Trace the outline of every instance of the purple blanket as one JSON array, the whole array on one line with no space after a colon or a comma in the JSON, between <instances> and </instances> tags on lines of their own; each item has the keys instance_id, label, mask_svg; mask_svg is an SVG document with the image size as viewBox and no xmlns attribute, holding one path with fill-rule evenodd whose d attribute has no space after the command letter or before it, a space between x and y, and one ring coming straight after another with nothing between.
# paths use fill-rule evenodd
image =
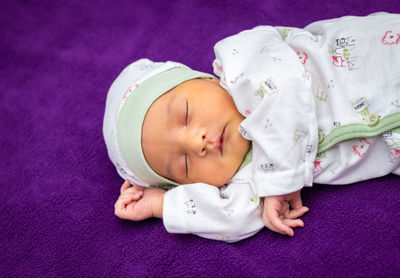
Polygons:
<instances>
[{"instance_id":1,"label":"purple blanket","mask_svg":"<svg viewBox=\"0 0 400 278\"><path fill-rule=\"evenodd\" d=\"M400 177L393 175L345 186L316 185L312 188L303 190L303 201L311 209L304 218L305 228L296 229L294 239L264 230L249 239L233 244L208 240L192 235L167 234L160 219L152 219L137 223L121 220L114 216L114 206L122 181L108 158L102 136L102 123L107 91L111 83L127 64L139 58L146 57L156 61L175 60L205 72L212 72L213 45L222 38L257 25L274 25L302 27L313 21L347 15L365 15L379 11L400 13L400 2L391 0L320 1L313 0L201 1L35 1L0 1L0 186L0 277L169 277L398 277L400 269Z\"/></svg>"}]
</instances>

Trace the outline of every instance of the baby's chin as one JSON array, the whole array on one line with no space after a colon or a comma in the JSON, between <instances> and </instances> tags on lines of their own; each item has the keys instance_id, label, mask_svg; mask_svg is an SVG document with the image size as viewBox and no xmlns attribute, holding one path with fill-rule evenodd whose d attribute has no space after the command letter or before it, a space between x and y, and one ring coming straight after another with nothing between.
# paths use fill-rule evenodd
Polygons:
<instances>
[{"instance_id":1,"label":"baby's chin","mask_svg":"<svg viewBox=\"0 0 400 278\"><path fill-rule=\"evenodd\" d=\"M223 186L227 184L230 180L230 178L228 179L222 179L221 181L217 182L210 182L206 184L208 184L214 186L218 188Z\"/></svg>"}]
</instances>

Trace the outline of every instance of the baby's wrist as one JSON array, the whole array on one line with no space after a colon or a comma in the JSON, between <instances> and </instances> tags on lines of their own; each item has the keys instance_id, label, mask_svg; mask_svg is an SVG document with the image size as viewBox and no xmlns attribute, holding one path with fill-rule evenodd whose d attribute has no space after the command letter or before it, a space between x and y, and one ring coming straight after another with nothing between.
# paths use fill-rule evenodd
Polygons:
<instances>
[{"instance_id":1,"label":"baby's wrist","mask_svg":"<svg viewBox=\"0 0 400 278\"><path fill-rule=\"evenodd\" d=\"M153 217L160 218L162 219L163 211L163 201L164 193L166 193L162 190L163 192L154 199L152 203L152 211Z\"/></svg>"}]
</instances>

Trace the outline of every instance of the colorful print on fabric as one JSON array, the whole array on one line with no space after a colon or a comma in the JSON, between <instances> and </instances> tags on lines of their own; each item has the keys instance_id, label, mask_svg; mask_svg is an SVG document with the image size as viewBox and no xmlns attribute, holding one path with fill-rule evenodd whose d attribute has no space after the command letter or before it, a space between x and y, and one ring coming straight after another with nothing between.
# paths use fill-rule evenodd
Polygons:
<instances>
[{"instance_id":1,"label":"colorful print on fabric","mask_svg":"<svg viewBox=\"0 0 400 278\"><path fill-rule=\"evenodd\" d=\"M354 50L356 47L356 39L352 37L343 37L335 39L335 44L328 46L328 50L332 57L332 62L333 66L341 68L347 68L351 71L352 70L357 69L357 56L354 56Z\"/></svg>"},{"instance_id":2,"label":"colorful print on fabric","mask_svg":"<svg viewBox=\"0 0 400 278\"><path fill-rule=\"evenodd\" d=\"M241 126L243 125L239 125L239 131L244 138L248 138L246 137L247 135L247 131Z\"/></svg>"},{"instance_id":3,"label":"colorful print on fabric","mask_svg":"<svg viewBox=\"0 0 400 278\"><path fill-rule=\"evenodd\" d=\"M360 138L358 139L359 143L357 144L352 146L352 147L354 154L358 156L358 157L362 157L366 154L368 150L370 145L372 143L365 138Z\"/></svg>"},{"instance_id":4,"label":"colorful print on fabric","mask_svg":"<svg viewBox=\"0 0 400 278\"><path fill-rule=\"evenodd\" d=\"M385 33L385 34L382 38L382 44L387 45L392 45L399 44L400 42L400 34L398 33L394 33L390 30Z\"/></svg>"},{"instance_id":5,"label":"colorful print on fabric","mask_svg":"<svg viewBox=\"0 0 400 278\"><path fill-rule=\"evenodd\" d=\"M317 86L316 93L316 97L319 101L326 102L327 102L328 95L324 92L326 91L321 90L318 84Z\"/></svg>"},{"instance_id":6,"label":"colorful print on fabric","mask_svg":"<svg viewBox=\"0 0 400 278\"><path fill-rule=\"evenodd\" d=\"M264 126L265 128L269 128L272 127L272 124L270 119L268 117L268 120L267 118Z\"/></svg>"},{"instance_id":7,"label":"colorful print on fabric","mask_svg":"<svg viewBox=\"0 0 400 278\"><path fill-rule=\"evenodd\" d=\"M293 139L297 144L300 139L305 137L308 133L305 131L298 129L296 129L294 133Z\"/></svg>"},{"instance_id":8,"label":"colorful print on fabric","mask_svg":"<svg viewBox=\"0 0 400 278\"><path fill-rule=\"evenodd\" d=\"M304 67L305 73L306 76L308 73L307 67L306 66L308 59L308 54L304 51L297 51L296 53L299 58L300 61Z\"/></svg>"},{"instance_id":9,"label":"colorful print on fabric","mask_svg":"<svg viewBox=\"0 0 400 278\"><path fill-rule=\"evenodd\" d=\"M335 67L346 67L345 63L345 59L340 56L332 56L333 62L332 62Z\"/></svg>"},{"instance_id":10,"label":"colorful print on fabric","mask_svg":"<svg viewBox=\"0 0 400 278\"><path fill-rule=\"evenodd\" d=\"M308 56L306 52L302 51L298 51L296 52L302 64L305 65L308 59Z\"/></svg>"},{"instance_id":11,"label":"colorful print on fabric","mask_svg":"<svg viewBox=\"0 0 400 278\"><path fill-rule=\"evenodd\" d=\"M135 84L133 89L130 85L128 88L125 92L123 96L123 102L125 102L128 97L134 90L135 89L139 87L139 84Z\"/></svg>"},{"instance_id":12,"label":"colorful print on fabric","mask_svg":"<svg viewBox=\"0 0 400 278\"><path fill-rule=\"evenodd\" d=\"M392 160L396 160L400 158L400 133L391 131L387 131L382 134L385 143L391 156Z\"/></svg>"},{"instance_id":13,"label":"colorful print on fabric","mask_svg":"<svg viewBox=\"0 0 400 278\"><path fill-rule=\"evenodd\" d=\"M322 170L323 170L322 164L321 166L322 161L314 161L314 165L313 174L315 174L321 171Z\"/></svg>"},{"instance_id":14,"label":"colorful print on fabric","mask_svg":"<svg viewBox=\"0 0 400 278\"><path fill-rule=\"evenodd\" d=\"M400 108L400 101L398 100L394 100L396 101L391 102L391 105L395 106L396 108Z\"/></svg>"},{"instance_id":15,"label":"colorful print on fabric","mask_svg":"<svg viewBox=\"0 0 400 278\"><path fill-rule=\"evenodd\" d=\"M233 81L230 81L231 84L236 85L236 84L239 78L240 79L244 74L245 73L241 73L240 75L236 77Z\"/></svg>"},{"instance_id":16,"label":"colorful print on fabric","mask_svg":"<svg viewBox=\"0 0 400 278\"><path fill-rule=\"evenodd\" d=\"M259 202L259 198L257 194L255 193L251 196L250 197L250 201L254 203L256 206Z\"/></svg>"},{"instance_id":17,"label":"colorful print on fabric","mask_svg":"<svg viewBox=\"0 0 400 278\"><path fill-rule=\"evenodd\" d=\"M259 96L263 98L265 94L270 95L277 93L279 90L274 81L272 78L268 78L261 83L259 88L255 93L256 96Z\"/></svg>"},{"instance_id":18,"label":"colorful print on fabric","mask_svg":"<svg viewBox=\"0 0 400 278\"><path fill-rule=\"evenodd\" d=\"M319 172L324 169L323 164L323 159L326 158L326 153L324 152L320 152L322 153L317 153L316 160L314 161L314 165L313 174L315 174Z\"/></svg>"},{"instance_id":19,"label":"colorful print on fabric","mask_svg":"<svg viewBox=\"0 0 400 278\"><path fill-rule=\"evenodd\" d=\"M261 164L260 167L264 172L269 172L274 170L274 164L272 163L263 163L265 164Z\"/></svg>"},{"instance_id":20,"label":"colorful print on fabric","mask_svg":"<svg viewBox=\"0 0 400 278\"><path fill-rule=\"evenodd\" d=\"M369 107L369 104L366 98L367 97L361 96L350 101L356 113L357 112L362 118L366 123L371 116L371 112L370 114L368 107Z\"/></svg>"},{"instance_id":21,"label":"colorful print on fabric","mask_svg":"<svg viewBox=\"0 0 400 278\"><path fill-rule=\"evenodd\" d=\"M127 98L132 91L132 89L130 85L127 90L125 92L123 96L123 101L126 101Z\"/></svg>"},{"instance_id":22,"label":"colorful print on fabric","mask_svg":"<svg viewBox=\"0 0 400 278\"><path fill-rule=\"evenodd\" d=\"M223 69L221 65L217 63L219 62L215 61L214 62L215 68L216 68L218 72L222 72Z\"/></svg>"},{"instance_id":23,"label":"colorful print on fabric","mask_svg":"<svg viewBox=\"0 0 400 278\"><path fill-rule=\"evenodd\" d=\"M290 28L283 28L282 30L283 38L286 40L287 39L288 35L291 30Z\"/></svg>"},{"instance_id":24,"label":"colorful print on fabric","mask_svg":"<svg viewBox=\"0 0 400 278\"><path fill-rule=\"evenodd\" d=\"M399 157L400 159L400 149L392 149L390 152L393 159L394 160L398 159Z\"/></svg>"},{"instance_id":25,"label":"colorful print on fabric","mask_svg":"<svg viewBox=\"0 0 400 278\"><path fill-rule=\"evenodd\" d=\"M186 209L186 213L189 214L196 214L196 210L195 209L196 207L194 202L193 199L191 199L185 202Z\"/></svg>"}]
</instances>

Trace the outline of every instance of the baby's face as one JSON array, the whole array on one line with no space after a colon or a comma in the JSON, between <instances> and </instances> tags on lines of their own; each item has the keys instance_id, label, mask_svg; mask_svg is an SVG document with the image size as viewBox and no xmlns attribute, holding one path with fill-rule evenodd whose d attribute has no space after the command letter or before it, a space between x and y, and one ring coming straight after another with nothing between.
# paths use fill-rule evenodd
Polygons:
<instances>
[{"instance_id":1,"label":"baby's face","mask_svg":"<svg viewBox=\"0 0 400 278\"><path fill-rule=\"evenodd\" d=\"M160 175L182 184L201 182L217 186L221 186L228 182L240 166L248 150L250 143L242 137L238 131L238 126L244 118L238 111L231 97L219 84L218 79L192 79L181 84L160 97L152 104L147 113L142 127L142 148L147 162L154 171Z\"/></svg>"}]
</instances>

